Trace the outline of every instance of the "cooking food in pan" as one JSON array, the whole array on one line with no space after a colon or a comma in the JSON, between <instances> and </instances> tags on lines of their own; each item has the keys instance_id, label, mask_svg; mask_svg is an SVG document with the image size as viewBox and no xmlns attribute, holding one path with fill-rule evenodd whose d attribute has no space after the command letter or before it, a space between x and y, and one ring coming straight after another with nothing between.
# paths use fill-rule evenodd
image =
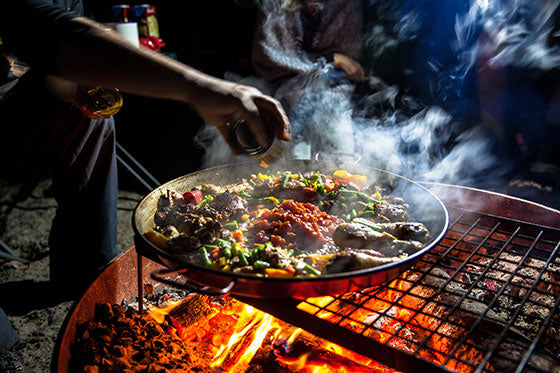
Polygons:
<instances>
[{"instance_id":1,"label":"cooking food in pan","mask_svg":"<svg viewBox=\"0 0 560 373\"><path fill-rule=\"evenodd\" d=\"M144 233L144 237L161 249L192 263L224 271L270 277L311 277L366 269L401 260L423 248L431 240L429 230L420 222L410 221L407 203L401 198L390 196L380 186L368 185L367 177L340 170L330 174L315 172L291 172L259 173L233 184L223 185L205 184L194 187L190 190L165 190L159 198L153 228Z\"/></svg>"}]
</instances>

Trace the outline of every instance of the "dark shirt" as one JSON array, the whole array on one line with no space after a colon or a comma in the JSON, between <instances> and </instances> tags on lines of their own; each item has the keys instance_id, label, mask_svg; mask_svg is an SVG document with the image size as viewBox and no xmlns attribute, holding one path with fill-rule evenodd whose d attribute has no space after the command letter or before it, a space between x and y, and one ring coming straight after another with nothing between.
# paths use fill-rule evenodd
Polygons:
<instances>
[{"instance_id":1,"label":"dark shirt","mask_svg":"<svg viewBox=\"0 0 560 373\"><path fill-rule=\"evenodd\" d=\"M2 43L0 47L0 99L17 84L18 78L29 68L45 73L56 73L55 64L55 56L57 45L58 35L65 32L69 32L71 26L69 22L72 18L83 14L82 0L14 0L3 2L0 14L0 39Z\"/></svg>"}]
</instances>

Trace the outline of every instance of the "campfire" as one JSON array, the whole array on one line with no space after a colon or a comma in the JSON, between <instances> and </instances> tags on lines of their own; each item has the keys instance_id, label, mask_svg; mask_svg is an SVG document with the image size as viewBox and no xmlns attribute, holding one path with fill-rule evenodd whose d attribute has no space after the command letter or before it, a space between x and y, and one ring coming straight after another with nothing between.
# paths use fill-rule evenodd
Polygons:
<instances>
[{"instance_id":1,"label":"campfire","mask_svg":"<svg viewBox=\"0 0 560 373\"><path fill-rule=\"evenodd\" d=\"M73 316L61 342L58 364L62 367L67 356L71 362L71 371L161 371L240 372L320 372L412 371L425 370L446 372L511 371L551 372L560 369L560 322L559 313L560 293L559 230L449 207L452 224L443 240L411 269L389 283L344 294L306 299L247 299L235 295L209 296L166 288L164 284L144 285L144 302L151 310L141 314L137 312L134 282L130 281L137 256L132 252L124 256L102 276L88 292ZM107 283L116 285L111 299L107 297ZM89 317L89 305L97 304ZM146 270L157 263L146 262Z\"/></svg>"},{"instance_id":2,"label":"campfire","mask_svg":"<svg viewBox=\"0 0 560 373\"><path fill-rule=\"evenodd\" d=\"M134 308L111 304L98 304L94 321L82 325L74 347L73 370L82 372L113 371L145 371L256 372L388 372L395 371L370 359L313 335L230 297L211 297L194 294L181 301L172 301L164 308L155 307L147 314L140 314Z\"/></svg>"}]
</instances>

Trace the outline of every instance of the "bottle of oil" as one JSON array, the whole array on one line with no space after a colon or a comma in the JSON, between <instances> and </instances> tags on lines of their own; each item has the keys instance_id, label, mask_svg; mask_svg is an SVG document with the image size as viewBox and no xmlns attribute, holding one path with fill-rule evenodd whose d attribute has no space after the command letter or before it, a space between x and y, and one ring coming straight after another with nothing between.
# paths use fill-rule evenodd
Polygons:
<instances>
[{"instance_id":1,"label":"bottle of oil","mask_svg":"<svg viewBox=\"0 0 560 373\"><path fill-rule=\"evenodd\" d=\"M108 118L118 113L123 105L123 96L117 88L110 89L99 87L94 87L85 92L82 109L87 116L93 119L104 118Z\"/></svg>"}]
</instances>

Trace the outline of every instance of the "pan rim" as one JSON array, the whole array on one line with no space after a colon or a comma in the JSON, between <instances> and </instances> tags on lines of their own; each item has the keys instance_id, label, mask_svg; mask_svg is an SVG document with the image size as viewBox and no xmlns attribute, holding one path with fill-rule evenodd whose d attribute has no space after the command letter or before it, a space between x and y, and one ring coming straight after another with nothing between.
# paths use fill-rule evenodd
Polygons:
<instances>
[{"instance_id":1,"label":"pan rim","mask_svg":"<svg viewBox=\"0 0 560 373\"><path fill-rule=\"evenodd\" d=\"M132 223L135 236L142 241L142 245L147 245L156 255L161 256L173 263L179 265L173 269L201 271L221 277L225 280L264 283L270 282L283 283L301 283L305 282L314 283L347 279L360 277L388 271L404 265L409 267L415 264L419 258L438 244L444 236L449 226L449 212L439 197L424 186L415 181L390 171L374 167L359 165L359 167L367 168L368 172L375 172L391 176L408 183L421 190L432 198L433 202L441 209L443 224L441 229L435 237L420 250L404 259L378 266L352 271L322 275L315 277L286 278L278 277L260 277L252 274L234 273L201 266L176 257L148 241L139 230L136 218L143 203L156 193L166 189L165 187L187 178L191 178L197 175L209 173L228 168L255 165L255 161L249 161L216 166L200 170L172 179L153 190L140 201L135 208L132 215ZM333 162L308 160L296 160L314 164L318 163L345 166ZM347 165L355 168L357 165Z\"/></svg>"}]
</instances>

